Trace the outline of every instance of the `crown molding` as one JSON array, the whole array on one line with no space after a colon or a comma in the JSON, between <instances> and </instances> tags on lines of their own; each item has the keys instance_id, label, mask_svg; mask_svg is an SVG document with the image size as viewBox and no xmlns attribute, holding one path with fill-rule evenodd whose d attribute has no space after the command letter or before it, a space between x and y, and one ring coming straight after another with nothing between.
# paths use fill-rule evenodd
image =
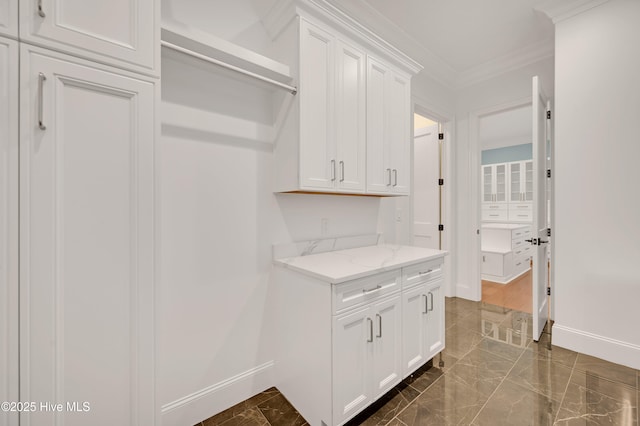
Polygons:
<instances>
[{"instance_id":1,"label":"crown molding","mask_svg":"<svg viewBox=\"0 0 640 426\"><path fill-rule=\"evenodd\" d=\"M544 41L512 53L500 57L459 73L456 83L456 89L464 88L480 82L485 81L503 74L537 62L546 58L553 57L555 52L555 47L553 38Z\"/></svg>"},{"instance_id":2,"label":"crown molding","mask_svg":"<svg viewBox=\"0 0 640 426\"><path fill-rule=\"evenodd\" d=\"M545 0L534 9L545 14L556 24L588 10L603 4L610 0Z\"/></svg>"}]
</instances>

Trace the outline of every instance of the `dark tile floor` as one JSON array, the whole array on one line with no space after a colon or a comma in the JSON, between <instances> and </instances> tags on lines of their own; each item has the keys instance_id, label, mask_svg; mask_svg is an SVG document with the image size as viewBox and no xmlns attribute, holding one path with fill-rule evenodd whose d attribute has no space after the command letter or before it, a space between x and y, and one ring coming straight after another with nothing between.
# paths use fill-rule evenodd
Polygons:
<instances>
[{"instance_id":1,"label":"dark tile floor","mask_svg":"<svg viewBox=\"0 0 640 426\"><path fill-rule=\"evenodd\" d=\"M423 367L350 422L348 426L363 424L400 426L427 425L595 425L639 426L640 371L632 369L551 345L551 335L545 332L538 343L532 341L531 315L483 303L452 298L446 300L446 349L433 360L433 365ZM305 421L274 387L197 425L249 426L254 425L278 426L307 425Z\"/></svg>"}]
</instances>

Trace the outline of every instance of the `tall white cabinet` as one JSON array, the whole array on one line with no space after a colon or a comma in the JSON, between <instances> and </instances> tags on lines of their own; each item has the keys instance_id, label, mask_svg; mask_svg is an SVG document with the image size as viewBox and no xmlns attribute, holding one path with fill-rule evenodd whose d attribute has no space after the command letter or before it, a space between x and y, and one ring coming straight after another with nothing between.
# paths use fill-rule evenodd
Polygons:
<instances>
[{"instance_id":1,"label":"tall white cabinet","mask_svg":"<svg viewBox=\"0 0 640 426\"><path fill-rule=\"evenodd\" d=\"M153 314L154 310L153 257L153 180L154 84L97 64L25 45L21 49L21 177L21 401L90 402L90 424L154 424ZM39 411L22 414L26 424L50 424L58 420L66 425L87 424L89 415L65 411L57 413Z\"/></svg>"},{"instance_id":2,"label":"tall white cabinet","mask_svg":"<svg viewBox=\"0 0 640 426\"><path fill-rule=\"evenodd\" d=\"M155 0L126 0L87 2L64 0L18 1L0 0L0 34L8 34L12 39L0 38L0 254L0 371L0 398L4 401L61 404L57 410L32 409L0 414L1 425L151 425L156 423L155 405L154 170L155 107L159 48L159 3Z\"/></svg>"},{"instance_id":3,"label":"tall white cabinet","mask_svg":"<svg viewBox=\"0 0 640 426\"><path fill-rule=\"evenodd\" d=\"M481 187L482 211L482 220L486 222L517 222L522 223L531 222L532 218L533 184L533 160L526 160L486 165L482 165L482 183Z\"/></svg>"},{"instance_id":4,"label":"tall white cabinet","mask_svg":"<svg viewBox=\"0 0 640 426\"><path fill-rule=\"evenodd\" d=\"M18 45L16 41L0 37L0 378L0 401L18 401L18 368L19 364L18 341L18 215L18 169ZM18 412L0 411L0 424L13 426L18 424Z\"/></svg>"}]
</instances>

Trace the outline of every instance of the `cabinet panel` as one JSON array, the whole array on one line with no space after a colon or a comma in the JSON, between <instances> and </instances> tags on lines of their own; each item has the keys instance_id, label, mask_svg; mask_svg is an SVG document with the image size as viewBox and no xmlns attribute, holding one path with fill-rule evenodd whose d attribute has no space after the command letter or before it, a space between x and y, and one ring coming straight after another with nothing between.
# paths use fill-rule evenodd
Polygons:
<instances>
[{"instance_id":1,"label":"cabinet panel","mask_svg":"<svg viewBox=\"0 0 640 426\"><path fill-rule=\"evenodd\" d=\"M365 169L366 165L365 151L366 147L366 114L365 53L338 40L337 45L337 71L335 112L336 116L336 148L338 184L338 188L348 190L352 192L364 192L366 175Z\"/></svg>"},{"instance_id":2,"label":"cabinet panel","mask_svg":"<svg viewBox=\"0 0 640 426\"><path fill-rule=\"evenodd\" d=\"M20 35L23 40L86 57L90 59L149 73L157 73L159 58L159 2L155 0L94 0L89 2L84 0L33 0L20 2Z\"/></svg>"},{"instance_id":3,"label":"cabinet panel","mask_svg":"<svg viewBox=\"0 0 640 426\"><path fill-rule=\"evenodd\" d=\"M14 38L18 36L18 0L0 0L0 35L5 35L10 36Z\"/></svg>"},{"instance_id":4,"label":"cabinet panel","mask_svg":"<svg viewBox=\"0 0 640 426\"><path fill-rule=\"evenodd\" d=\"M371 311L371 317L374 322L374 338L373 371L372 377L374 386L373 393L374 400L385 393L398 383L402 378L402 363L401 359L402 349L402 334L401 299L399 294L388 299L374 304Z\"/></svg>"},{"instance_id":5,"label":"cabinet panel","mask_svg":"<svg viewBox=\"0 0 640 426\"><path fill-rule=\"evenodd\" d=\"M18 240L18 91L18 42L0 37L0 378L0 401L18 401ZM0 411L0 425L18 426L18 413Z\"/></svg>"},{"instance_id":6,"label":"cabinet panel","mask_svg":"<svg viewBox=\"0 0 640 426\"><path fill-rule=\"evenodd\" d=\"M444 298L444 294L442 290L442 286L443 280L441 279L427 285L427 295L429 304L428 308L426 328L426 358L430 359L445 348Z\"/></svg>"},{"instance_id":7,"label":"cabinet panel","mask_svg":"<svg viewBox=\"0 0 640 426\"><path fill-rule=\"evenodd\" d=\"M367 191L374 193L385 193L390 190L391 182L391 168L387 160L389 148L387 134L388 128L385 105L386 101L385 83L389 76L390 71L382 64L368 56L367 61L367 141L366 145L367 153Z\"/></svg>"},{"instance_id":8,"label":"cabinet panel","mask_svg":"<svg viewBox=\"0 0 640 426\"><path fill-rule=\"evenodd\" d=\"M25 401L90 401L90 413L37 411L23 414L26 424L130 424L133 418L140 424L154 424L153 305L153 188L154 84L119 75L90 63L23 44L21 52L21 166L20 197L21 201L20 250L21 261L20 342L21 399Z\"/></svg>"},{"instance_id":9,"label":"cabinet panel","mask_svg":"<svg viewBox=\"0 0 640 426\"><path fill-rule=\"evenodd\" d=\"M393 179L392 186L393 193L404 194L408 195L410 190L410 137L409 133L410 129L410 87L408 78L405 78L394 72L390 81L390 93L389 97L390 102L387 106L389 119L389 140L392 174Z\"/></svg>"},{"instance_id":10,"label":"cabinet panel","mask_svg":"<svg viewBox=\"0 0 640 426\"><path fill-rule=\"evenodd\" d=\"M332 188L336 179L337 167L333 143L335 137L332 133L334 128L333 116L335 73L335 41L332 35L302 19L301 24L300 59L300 186L304 189L325 189Z\"/></svg>"},{"instance_id":11,"label":"cabinet panel","mask_svg":"<svg viewBox=\"0 0 640 426\"><path fill-rule=\"evenodd\" d=\"M403 291L403 351L402 357L403 361L403 377L407 376L428 361L426 357L426 335L423 329L424 316L427 314L428 308L425 288L424 284L413 287L409 290Z\"/></svg>"},{"instance_id":12,"label":"cabinet panel","mask_svg":"<svg viewBox=\"0 0 640 426\"><path fill-rule=\"evenodd\" d=\"M334 424L339 424L365 407L372 400L371 373L371 359L373 351L374 331L374 325L373 320L370 316L370 308L367 306L334 318L333 357L333 404L334 410L333 418Z\"/></svg>"}]
</instances>

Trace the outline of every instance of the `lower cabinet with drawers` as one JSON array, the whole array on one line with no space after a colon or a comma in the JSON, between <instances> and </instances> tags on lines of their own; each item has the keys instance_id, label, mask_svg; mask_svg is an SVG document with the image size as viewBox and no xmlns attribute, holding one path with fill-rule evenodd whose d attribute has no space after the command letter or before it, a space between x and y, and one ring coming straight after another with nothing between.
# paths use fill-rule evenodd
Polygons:
<instances>
[{"instance_id":1,"label":"lower cabinet with drawers","mask_svg":"<svg viewBox=\"0 0 640 426\"><path fill-rule=\"evenodd\" d=\"M531 238L531 225L509 224L482 224L482 279L505 284L516 278L530 269L531 245L526 240Z\"/></svg>"},{"instance_id":2,"label":"lower cabinet with drawers","mask_svg":"<svg viewBox=\"0 0 640 426\"><path fill-rule=\"evenodd\" d=\"M402 380L444 349L444 300L442 267L444 252L440 257L393 269L386 266L382 272L376 272L365 277L334 283L284 267L275 267L274 275L276 353L275 362L276 386L311 425L342 425L390 390Z\"/></svg>"}]
</instances>

